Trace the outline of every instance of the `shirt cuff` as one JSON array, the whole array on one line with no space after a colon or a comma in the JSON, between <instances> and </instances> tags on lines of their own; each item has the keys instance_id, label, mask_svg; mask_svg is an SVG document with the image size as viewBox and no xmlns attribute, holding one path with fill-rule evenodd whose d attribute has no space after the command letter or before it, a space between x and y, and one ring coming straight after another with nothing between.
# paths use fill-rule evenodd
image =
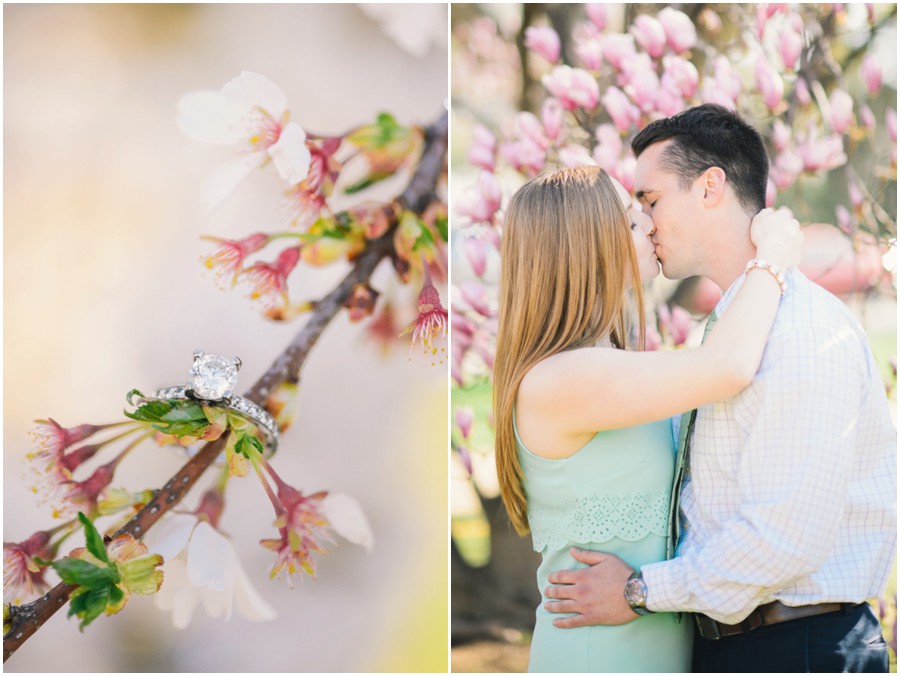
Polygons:
<instances>
[{"instance_id":1,"label":"shirt cuff","mask_svg":"<svg viewBox=\"0 0 900 676\"><path fill-rule=\"evenodd\" d=\"M688 596L685 586L686 573L683 559L677 557L671 560L640 566L647 589L646 606L651 610L658 612L682 612L686 611Z\"/></svg>"}]
</instances>

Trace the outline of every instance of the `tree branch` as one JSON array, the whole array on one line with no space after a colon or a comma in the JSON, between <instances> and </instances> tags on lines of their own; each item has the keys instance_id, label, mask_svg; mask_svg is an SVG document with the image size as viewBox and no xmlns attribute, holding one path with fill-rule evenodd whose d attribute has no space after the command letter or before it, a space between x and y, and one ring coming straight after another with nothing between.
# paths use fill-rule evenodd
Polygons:
<instances>
[{"instance_id":1,"label":"tree branch","mask_svg":"<svg viewBox=\"0 0 900 676\"><path fill-rule=\"evenodd\" d=\"M244 396L262 406L273 389L285 382L298 382L301 368L312 347L349 297L355 285L367 281L380 261L392 252L397 213L401 210L396 208L393 223L385 234L370 243L357 258L351 271L338 286L317 304L308 321L289 345ZM178 471L132 519L113 536L127 533L140 538L170 509L178 503L223 450L228 435L223 435L218 440L208 443ZM448 141L448 116L446 110L435 122L425 129L425 146L417 168L406 188L396 201L399 207L421 214L434 198L437 184L444 170ZM61 583L32 603L13 607L8 621L12 628L4 637L4 662L42 626L67 600L75 587Z\"/></svg>"}]
</instances>

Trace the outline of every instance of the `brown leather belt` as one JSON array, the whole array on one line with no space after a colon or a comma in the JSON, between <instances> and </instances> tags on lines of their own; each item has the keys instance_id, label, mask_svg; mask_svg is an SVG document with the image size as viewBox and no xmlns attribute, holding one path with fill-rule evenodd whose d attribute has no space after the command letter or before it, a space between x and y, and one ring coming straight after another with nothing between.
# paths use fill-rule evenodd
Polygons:
<instances>
[{"instance_id":1,"label":"brown leather belt","mask_svg":"<svg viewBox=\"0 0 900 676\"><path fill-rule=\"evenodd\" d=\"M704 615L698 614L694 615L701 638L713 640L748 633L760 627L772 625L792 620L839 611L846 611L859 605L855 603L827 603L794 607L785 605L780 602L776 601L756 608L741 624L731 625L718 622Z\"/></svg>"}]
</instances>

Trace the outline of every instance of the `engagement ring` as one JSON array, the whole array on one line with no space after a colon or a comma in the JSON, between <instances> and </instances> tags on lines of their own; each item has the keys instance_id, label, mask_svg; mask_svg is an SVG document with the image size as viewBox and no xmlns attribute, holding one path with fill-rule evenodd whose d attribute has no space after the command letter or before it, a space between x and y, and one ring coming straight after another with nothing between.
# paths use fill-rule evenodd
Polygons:
<instances>
[{"instance_id":1,"label":"engagement ring","mask_svg":"<svg viewBox=\"0 0 900 676\"><path fill-rule=\"evenodd\" d=\"M237 380L237 374L242 364L240 359L236 357L228 358L212 354L206 354L199 349L194 352L193 362L189 372L189 380L186 385L172 386L159 389L155 394L155 399L176 400L188 399L224 407L239 413L258 428L262 434L266 455L270 456L274 454L278 444L279 432L275 419L259 405L244 397L233 393Z\"/></svg>"}]
</instances>

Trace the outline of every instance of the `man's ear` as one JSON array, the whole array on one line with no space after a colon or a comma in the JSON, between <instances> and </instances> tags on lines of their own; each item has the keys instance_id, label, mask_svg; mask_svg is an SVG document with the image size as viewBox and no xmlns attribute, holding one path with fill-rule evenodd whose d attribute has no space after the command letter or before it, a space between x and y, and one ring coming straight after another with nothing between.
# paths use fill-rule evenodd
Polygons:
<instances>
[{"instance_id":1,"label":"man's ear","mask_svg":"<svg viewBox=\"0 0 900 676\"><path fill-rule=\"evenodd\" d=\"M703 202L705 207L714 207L718 205L724 197L726 186L726 174L721 168L714 166L706 170L700 177L701 185L703 189Z\"/></svg>"}]
</instances>

